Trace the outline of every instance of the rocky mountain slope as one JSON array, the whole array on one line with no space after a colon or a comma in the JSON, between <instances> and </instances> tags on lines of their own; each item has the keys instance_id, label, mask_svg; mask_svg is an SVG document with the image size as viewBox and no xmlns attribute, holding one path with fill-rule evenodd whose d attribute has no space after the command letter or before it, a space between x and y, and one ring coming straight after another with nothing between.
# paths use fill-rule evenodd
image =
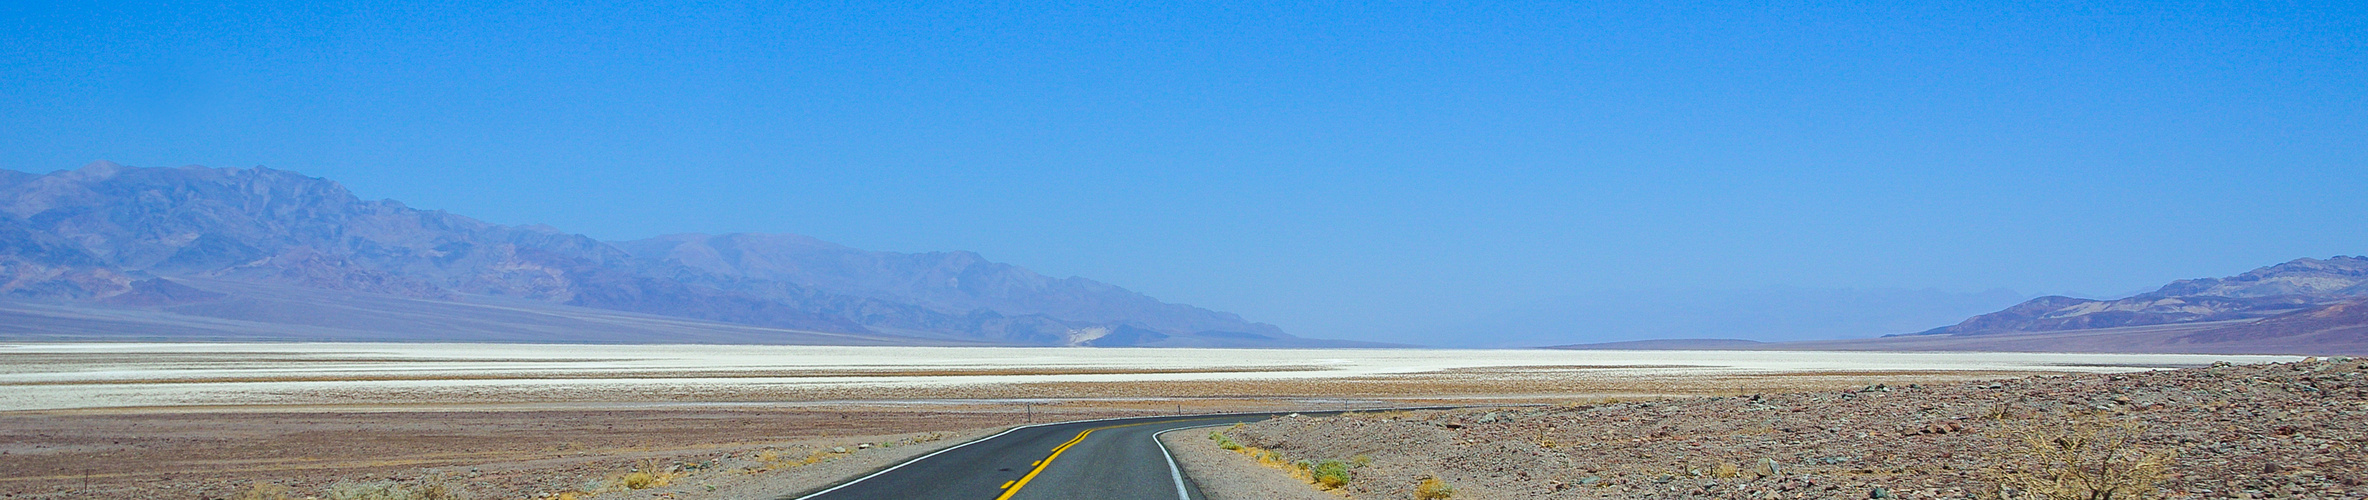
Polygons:
<instances>
[{"instance_id":1,"label":"rocky mountain slope","mask_svg":"<svg viewBox=\"0 0 2368 500\"><path fill-rule=\"evenodd\" d=\"M0 293L10 300L56 307L143 309L161 314L257 321L258 308L219 307L223 301L251 300L258 290L310 290L441 302L597 309L798 331L869 335L892 343L903 341L1045 345L1268 346L1318 344L1234 315L1163 302L1117 287L1080 278L1054 279L965 252L918 254L864 252L793 235L683 235L614 244L544 226L504 226L385 200L363 201L335 182L272 169L137 168L99 161L79 169L40 175L0 170ZM825 342L834 337L784 336L782 342ZM423 327L412 336L438 340L437 328ZM306 304L282 300L283 309Z\"/></svg>"},{"instance_id":2,"label":"rocky mountain slope","mask_svg":"<svg viewBox=\"0 0 2368 500\"><path fill-rule=\"evenodd\" d=\"M2072 330L2266 318L2368 298L2368 257L2339 256L2324 260L2304 258L2230 277L2181 280L2164 286L2153 292L2116 300L2092 300L2058 296L2040 297L1996 313L1977 316L1958 324L1929 330L1921 333L1975 335L1992 333Z\"/></svg>"},{"instance_id":3,"label":"rocky mountain slope","mask_svg":"<svg viewBox=\"0 0 2368 500\"><path fill-rule=\"evenodd\" d=\"M2052 350L2146 352L2350 354L2368 353L2368 257L2338 256L2326 260L2303 258L2230 277L2179 280L2146 294L2115 300L2094 300L2055 296L2037 298L1999 312L1973 317L1960 323L1923 332L1875 340L1801 343L1790 348L1936 349L1963 350Z\"/></svg>"},{"instance_id":4,"label":"rocky mountain slope","mask_svg":"<svg viewBox=\"0 0 2368 500\"><path fill-rule=\"evenodd\" d=\"M2231 277L2181 280L2149 293L2111 301L2054 296L2036 298L1998 312L1976 316L1953 325L1913 334L1890 335L1881 338L1785 342L1755 342L1707 339L1683 339L1553 346L1559 349L1609 350L1632 349L1768 350L2003 351L2349 355L2368 355L2368 257L2337 256L2325 260L2304 258Z\"/></svg>"},{"instance_id":5,"label":"rocky mountain slope","mask_svg":"<svg viewBox=\"0 0 2368 500\"><path fill-rule=\"evenodd\" d=\"M685 266L704 272L694 278L723 289L747 289L746 283L786 283L821 292L918 305L938 310L957 311L987 310L1016 315L1039 315L1099 323L1125 322L1156 330L1199 332L1243 338L1279 338L1283 333L1270 325L1250 323L1233 314L1168 303L1126 289L1079 277L1053 278L1016 266L988 261L975 253L959 251L912 254L858 250L800 235L739 233L722 235L684 234L615 243L651 266Z\"/></svg>"}]
</instances>

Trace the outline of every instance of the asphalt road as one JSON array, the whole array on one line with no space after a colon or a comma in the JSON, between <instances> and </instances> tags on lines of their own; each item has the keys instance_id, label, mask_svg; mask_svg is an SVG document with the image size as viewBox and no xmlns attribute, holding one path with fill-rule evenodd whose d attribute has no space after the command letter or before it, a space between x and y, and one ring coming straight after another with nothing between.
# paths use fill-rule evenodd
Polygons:
<instances>
[{"instance_id":1,"label":"asphalt road","mask_svg":"<svg viewBox=\"0 0 2368 500\"><path fill-rule=\"evenodd\" d=\"M1242 415L1151 417L1052 424L1021 428L935 453L821 492L784 499L813 500L897 499L903 500L1198 500L1203 498L1191 481L1173 470L1171 460L1153 438L1165 430L1263 420L1279 414L1246 414Z\"/></svg>"}]
</instances>

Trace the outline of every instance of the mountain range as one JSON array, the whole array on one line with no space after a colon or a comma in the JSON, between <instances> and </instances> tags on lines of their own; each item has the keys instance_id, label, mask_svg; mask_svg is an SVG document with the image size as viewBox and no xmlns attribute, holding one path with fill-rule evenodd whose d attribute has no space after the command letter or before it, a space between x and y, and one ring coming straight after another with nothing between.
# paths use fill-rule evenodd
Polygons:
<instances>
[{"instance_id":1,"label":"mountain range","mask_svg":"<svg viewBox=\"0 0 2368 500\"><path fill-rule=\"evenodd\" d=\"M1726 339L1701 339L1561 346L1580 349L1674 348L1780 350L1936 350L2206 353L2338 354L2368 355L2368 257L2337 256L2326 259L2302 258L2228 277L2179 280L2146 293L2118 299L2087 299L2059 296L2038 297L1996 312L1974 316L1956 324L1920 332L1869 339L1771 343Z\"/></svg>"},{"instance_id":2,"label":"mountain range","mask_svg":"<svg viewBox=\"0 0 2368 500\"><path fill-rule=\"evenodd\" d=\"M2011 332L2055 331L2259 319L2341 306L2368 298L2368 257L2337 256L2324 260L2303 258L2229 277L2179 280L2148 293L2112 300L2096 300L2057 296L2039 297L1995 313L1976 316L1957 324L1924 331L1918 335L1978 335Z\"/></svg>"},{"instance_id":3,"label":"mountain range","mask_svg":"<svg viewBox=\"0 0 2368 500\"><path fill-rule=\"evenodd\" d=\"M1233 314L1163 301L1113 285L1079 277L1055 278L962 251L917 253L866 251L792 234L677 234L632 241L604 241L542 225L500 225L389 200L363 201L336 182L268 168L133 168L103 161L43 175L0 169L0 340L414 341L1086 346L1280 347L1373 346L1377 344L1305 339ZM1565 346L1596 349L1819 349L2368 354L2368 257L2303 258L2229 277L2182 280L2118 300L2047 296L1927 331L1868 339L1779 342L1671 340Z\"/></svg>"},{"instance_id":4,"label":"mountain range","mask_svg":"<svg viewBox=\"0 0 2368 500\"><path fill-rule=\"evenodd\" d=\"M175 339L489 341L1266 347L1354 345L1295 337L1238 315L1167 302L1091 279L1050 277L968 252L903 253L866 251L787 234L680 234L633 241L603 241L545 226L507 226L387 200L363 201L336 182L268 168L135 168L103 161L43 175L0 169L0 320L0 336L23 339Z\"/></svg>"}]
</instances>

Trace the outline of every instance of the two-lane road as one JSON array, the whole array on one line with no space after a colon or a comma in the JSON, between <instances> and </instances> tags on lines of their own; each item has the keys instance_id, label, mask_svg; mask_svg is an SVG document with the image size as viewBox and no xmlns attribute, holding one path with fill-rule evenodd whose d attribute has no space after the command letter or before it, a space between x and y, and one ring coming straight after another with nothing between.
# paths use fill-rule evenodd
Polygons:
<instances>
[{"instance_id":1,"label":"two-lane road","mask_svg":"<svg viewBox=\"0 0 2368 500\"><path fill-rule=\"evenodd\" d=\"M1189 479L1182 477L1154 436L1167 430L1263 420L1280 414L1259 414L1152 417L1061 423L1018 428L987 438L937 452L817 493L788 497L803 500L908 499L913 500L1195 500L1203 498Z\"/></svg>"}]
</instances>

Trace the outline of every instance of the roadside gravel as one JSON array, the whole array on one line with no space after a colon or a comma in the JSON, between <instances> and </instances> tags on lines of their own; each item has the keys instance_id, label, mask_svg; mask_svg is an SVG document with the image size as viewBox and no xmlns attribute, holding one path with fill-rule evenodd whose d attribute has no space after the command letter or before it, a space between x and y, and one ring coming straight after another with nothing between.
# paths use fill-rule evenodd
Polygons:
<instances>
[{"instance_id":1,"label":"roadside gravel","mask_svg":"<svg viewBox=\"0 0 2368 500\"><path fill-rule=\"evenodd\" d=\"M670 479L667 485L635 490L620 490L582 497L586 500L656 499L771 500L805 494L928 453L997 433L1007 428L992 428L953 433L919 433L899 435L854 437L838 442L751 450L708 457L683 457L653 465L670 475L681 475ZM812 463L804 463L808 457L818 459Z\"/></svg>"},{"instance_id":2,"label":"roadside gravel","mask_svg":"<svg viewBox=\"0 0 2368 500\"><path fill-rule=\"evenodd\" d=\"M1208 436L1210 432L1226 426L1215 426L1201 428L1176 430L1162 435L1161 439L1186 474L1209 500L1339 500L1344 497L1320 491L1280 470L1262 466L1240 454L1221 449Z\"/></svg>"},{"instance_id":3,"label":"roadside gravel","mask_svg":"<svg viewBox=\"0 0 2368 500\"><path fill-rule=\"evenodd\" d=\"M1929 385L1871 386L1856 390L1535 407L1374 413L1273 419L1226 431L1236 442L1280 452L1289 460L1371 458L1345 489L1355 498L1408 498L1417 481L1434 476L1457 488L1456 498L1954 498L1988 496L1994 482L1986 468L2000 463L2014 429L2094 415L2145 426L2138 447L2177 453L2160 485L2169 498L2368 498L2368 494L2368 363L2346 358L2290 363L2199 368L2141 373L2055 376Z\"/></svg>"}]
</instances>

